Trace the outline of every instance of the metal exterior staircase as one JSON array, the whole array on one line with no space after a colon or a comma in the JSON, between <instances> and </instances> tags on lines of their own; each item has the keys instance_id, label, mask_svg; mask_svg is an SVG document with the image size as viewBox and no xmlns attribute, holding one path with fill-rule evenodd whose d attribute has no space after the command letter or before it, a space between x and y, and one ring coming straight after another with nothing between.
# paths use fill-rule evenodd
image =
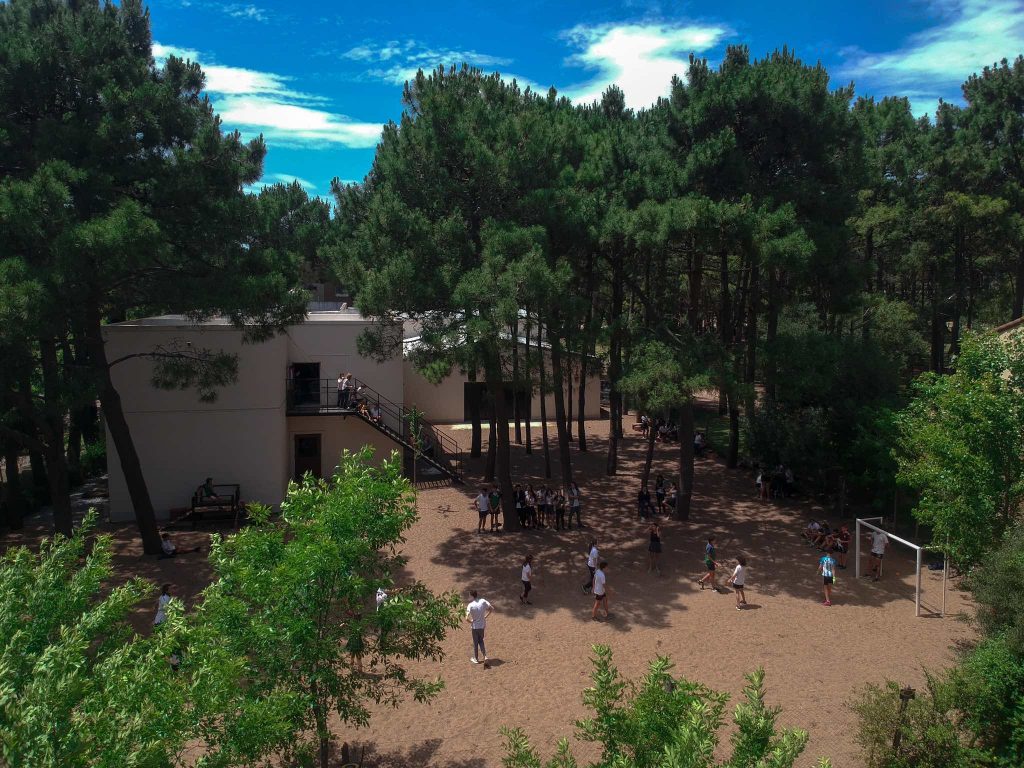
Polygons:
<instances>
[{"instance_id":1,"label":"metal exterior staircase","mask_svg":"<svg viewBox=\"0 0 1024 768\"><path fill-rule=\"evenodd\" d=\"M419 419L421 443L418 450L409 423L410 410L402 404L394 403L360 380L352 378L347 402L343 402L335 381L328 379L289 378L286 383L286 413L293 416L333 414L360 419L402 446L406 465L415 460L424 469L416 473L425 480L438 473L456 483L463 482L463 451L456 441L425 419Z\"/></svg>"}]
</instances>

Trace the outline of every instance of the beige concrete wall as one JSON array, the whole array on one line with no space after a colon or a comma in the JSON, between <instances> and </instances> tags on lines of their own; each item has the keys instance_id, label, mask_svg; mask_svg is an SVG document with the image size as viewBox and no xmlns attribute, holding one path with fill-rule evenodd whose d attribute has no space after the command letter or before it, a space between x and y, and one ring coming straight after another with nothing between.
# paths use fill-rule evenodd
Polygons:
<instances>
[{"instance_id":1,"label":"beige concrete wall","mask_svg":"<svg viewBox=\"0 0 1024 768\"><path fill-rule=\"evenodd\" d=\"M388 399L400 403L403 397L402 380L402 359L398 355L382 363L360 356L357 347L357 338L369 326L368 322L349 319L341 320L326 320L312 316L309 322L290 328L288 334L288 363L320 363L320 377L334 381L340 372L349 372ZM283 367L279 374L282 381L287 377L287 368Z\"/></svg>"},{"instance_id":2,"label":"beige concrete wall","mask_svg":"<svg viewBox=\"0 0 1024 768\"><path fill-rule=\"evenodd\" d=\"M143 326L119 325L105 329L109 359L173 344L191 342L192 346L238 354L238 381L220 389L216 403L201 403L195 391L162 391L151 386L152 362L134 358L112 368L114 383L118 389L154 507L161 518L166 518L169 509L189 506L192 492L209 475L217 482L240 483L243 499L275 504L282 499L289 471L283 446L286 442L285 393L286 342L283 336L259 345L241 345L241 333L229 327ZM107 437L111 520L133 520L133 509L110 433Z\"/></svg>"},{"instance_id":3,"label":"beige concrete wall","mask_svg":"<svg viewBox=\"0 0 1024 768\"><path fill-rule=\"evenodd\" d=\"M391 451L396 450L401 451L401 446L356 416L344 416L334 414L313 416L288 416L287 422L288 478L294 477L294 439L296 435L320 434L321 438L321 474L326 477L332 476L344 451L355 452L368 445L374 448L374 461L380 462L390 457Z\"/></svg>"},{"instance_id":4,"label":"beige concrete wall","mask_svg":"<svg viewBox=\"0 0 1024 768\"><path fill-rule=\"evenodd\" d=\"M425 413L428 420L437 423L459 423L464 421L464 384L468 378L456 372L437 385L433 385L417 372L409 360L404 360L404 398L406 405L414 404ZM600 419L600 379L589 375L586 384L586 419ZM532 406L532 419L540 418L540 397L539 388L534 394ZM548 392L545 405L549 419L554 419L554 395ZM578 400L578 376L574 376L573 388L573 412L575 417Z\"/></svg>"}]
</instances>

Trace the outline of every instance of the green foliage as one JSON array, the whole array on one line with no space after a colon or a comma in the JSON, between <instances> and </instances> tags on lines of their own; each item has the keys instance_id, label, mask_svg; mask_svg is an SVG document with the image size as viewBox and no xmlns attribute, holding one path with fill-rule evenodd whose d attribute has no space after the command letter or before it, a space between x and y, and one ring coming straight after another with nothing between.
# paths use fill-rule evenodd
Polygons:
<instances>
[{"instance_id":1,"label":"green foliage","mask_svg":"<svg viewBox=\"0 0 1024 768\"><path fill-rule=\"evenodd\" d=\"M184 747L189 736L188 693L183 679L172 670L168 658L184 645L186 632L177 604L172 600L167 621L147 638L136 635L128 621L142 600L153 595L152 587L137 578L114 588L110 585L112 541L108 535L93 536L96 516L92 511L72 539L43 540L37 555L22 547L9 550L0 561L0 756L5 764L59 768L94 766L167 766Z\"/></svg>"},{"instance_id":2,"label":"green foliage","mask_svg":"<svg viewBox=\"0 0 1024 768\"><path fill-rule=\"evenodd\" d=\"M943 679L928 677L926 686L907 702L903 711L900 696L901 686L889 680L882 686L870 684L857 694L857 700L849 705L859 718L857 741L861 748L865 768L970 768L984 765L982 751L971 748L969 735L959 724L951 686ZM893 747L898 733L898 747Z\"/></svg>"},{"instance_id":3,"label":"green foliage","mask_svg":"<svg viewBox=\"0 0 1024 768\"><path fill-rule=\"evenodd\" d=\"M991 335L966 336L954 373L947 376L924 375L915 382L913 401L898 417L899 439L897 454L900 481L920 492L920 500L913 513L923 523L932 527L935 542L947 547L956 561L965 566L979 562L1013 521L1024 498L1024 400L1020 397L1024 383L1024 345L1017 337L1001 339Z\"/></svg>"},{"instance_id":4,"label":"green foliage","mask_svg":"<svg viewBox=\"0 0 1024 768\"><path fill-rule=\"evenodd\" d=\"M993 547L978 568L973 569L966 583L978 604L977 618L986 636L1002 638L1009 650L1019 658L1024 659L1024 568L1024 523L1018 522L1002 539L992 543Z\"/></svg>"},{"instance_id":5,"label":"green foliage","mask_svg":"<svg viewBox=\"0 0 1024 768\"><path fill-rule=\"evenodd\" d=\"M404 661L441 658L444 633L458 623L459 598L453 594L435 596L419 583L394 585L393 576L405 561L395 551L416 517L413 493L394 455L378 469L369 466L370 450L343 456L337 473L330 481L309 477L291 485L279 519L272 519L266 509L257 513L257 524L215 543L211 555L215 577L197 614L197 633L188 662L206 670L228 666L237 670L238 683L208 696L209 708L203 715L210 749L205 766L235 765L274 754L292 760L299 752L324 756L332 736L329 720L334 713L344 722L363 726L370 719L369 702L396 705L407 695L424 702L442 689L441 680L418 679L401 666ZM391 591L397 586L401 589L374 611L376 589Z\"/></svg>"},{"instance_id":6,"label":"green foliage","mask_svg":"<svg viewBox=\"0 0 1024 768\"><path fill-rule=\"evenodd\" d=\"M107 471L106 441L102 437L88 443L83 446L80 458L82 475L86 478L96 477L103 474Z\"/></svg>"},{"instance_id":7,"label":"green foliage","mask_svg":"<svg viewBox=\"0 0 1024 768\"><path fill-rule=\"evenodd\" d=\"M736 706L733 718L736 728L731 738L732 756L719 764L715 760L728 697L704 686L672 675L673 664L663 656L651 661L647 675L633 684L621 679L613 663L610 647L594 646L592 686L583 692L584 702L594 715L577 722L577 738L601 746L601 758L589 768L709 768L717 764L725 768L786 768L794 765L807 743L807 733L797 729L777 731L776 721L781 709L764 704L763 669L748 675L743 700ZM565 739L560 741L554 756L544 763L521 729L505 728L506 754L503 763L506 768L574 768L578 765ZM828 760L821 760L821 767L828 766Z\"/></svg>"}]
</instances>

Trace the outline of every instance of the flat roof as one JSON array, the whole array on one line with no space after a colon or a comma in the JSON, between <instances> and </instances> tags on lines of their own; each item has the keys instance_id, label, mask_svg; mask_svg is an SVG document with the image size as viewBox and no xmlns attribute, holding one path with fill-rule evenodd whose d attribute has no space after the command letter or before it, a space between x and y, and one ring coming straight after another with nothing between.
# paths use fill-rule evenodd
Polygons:
<instances>
[{"instance_id":1,"label":"flat roof","mask_svg":"<svg viewBox=\"0 0 1024 768\"><path fill-rule=\"evenodd\" d=\"M225 317L213 317L197 323L181 314L169 314L135 319L109 324L104 328L164 327L182 329L211 328L231 328L233 324ZM357 310L351 310L309 311L304 323L365 323L372 322L372 318L368 318L361 315Z\"/></svg>"}]
</instances>

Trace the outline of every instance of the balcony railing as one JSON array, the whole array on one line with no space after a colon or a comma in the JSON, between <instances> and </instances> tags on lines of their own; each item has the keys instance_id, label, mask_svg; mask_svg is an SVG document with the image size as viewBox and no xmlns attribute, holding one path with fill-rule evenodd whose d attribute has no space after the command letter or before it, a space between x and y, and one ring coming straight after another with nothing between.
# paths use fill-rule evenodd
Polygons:
<instances>
[{"instance_id":1,"label":"balcony railing","mask_svg":"<svg viewBox=\"0 0 1024 768\"><path fill-rule=\"evenodd\" d=\"M353 378L346 392L340 391L335 380L294 377L286 381L286 406L288 415L308 415L327 414L356 415L411 449L415 446L415 439L411 431L409 421L410 409L383 396L363 382ZM458 443L433 424L421 417L419 422L420 428L419 455L452 476L462 477L463 453Z\"/></svg>"}]
</instances>

